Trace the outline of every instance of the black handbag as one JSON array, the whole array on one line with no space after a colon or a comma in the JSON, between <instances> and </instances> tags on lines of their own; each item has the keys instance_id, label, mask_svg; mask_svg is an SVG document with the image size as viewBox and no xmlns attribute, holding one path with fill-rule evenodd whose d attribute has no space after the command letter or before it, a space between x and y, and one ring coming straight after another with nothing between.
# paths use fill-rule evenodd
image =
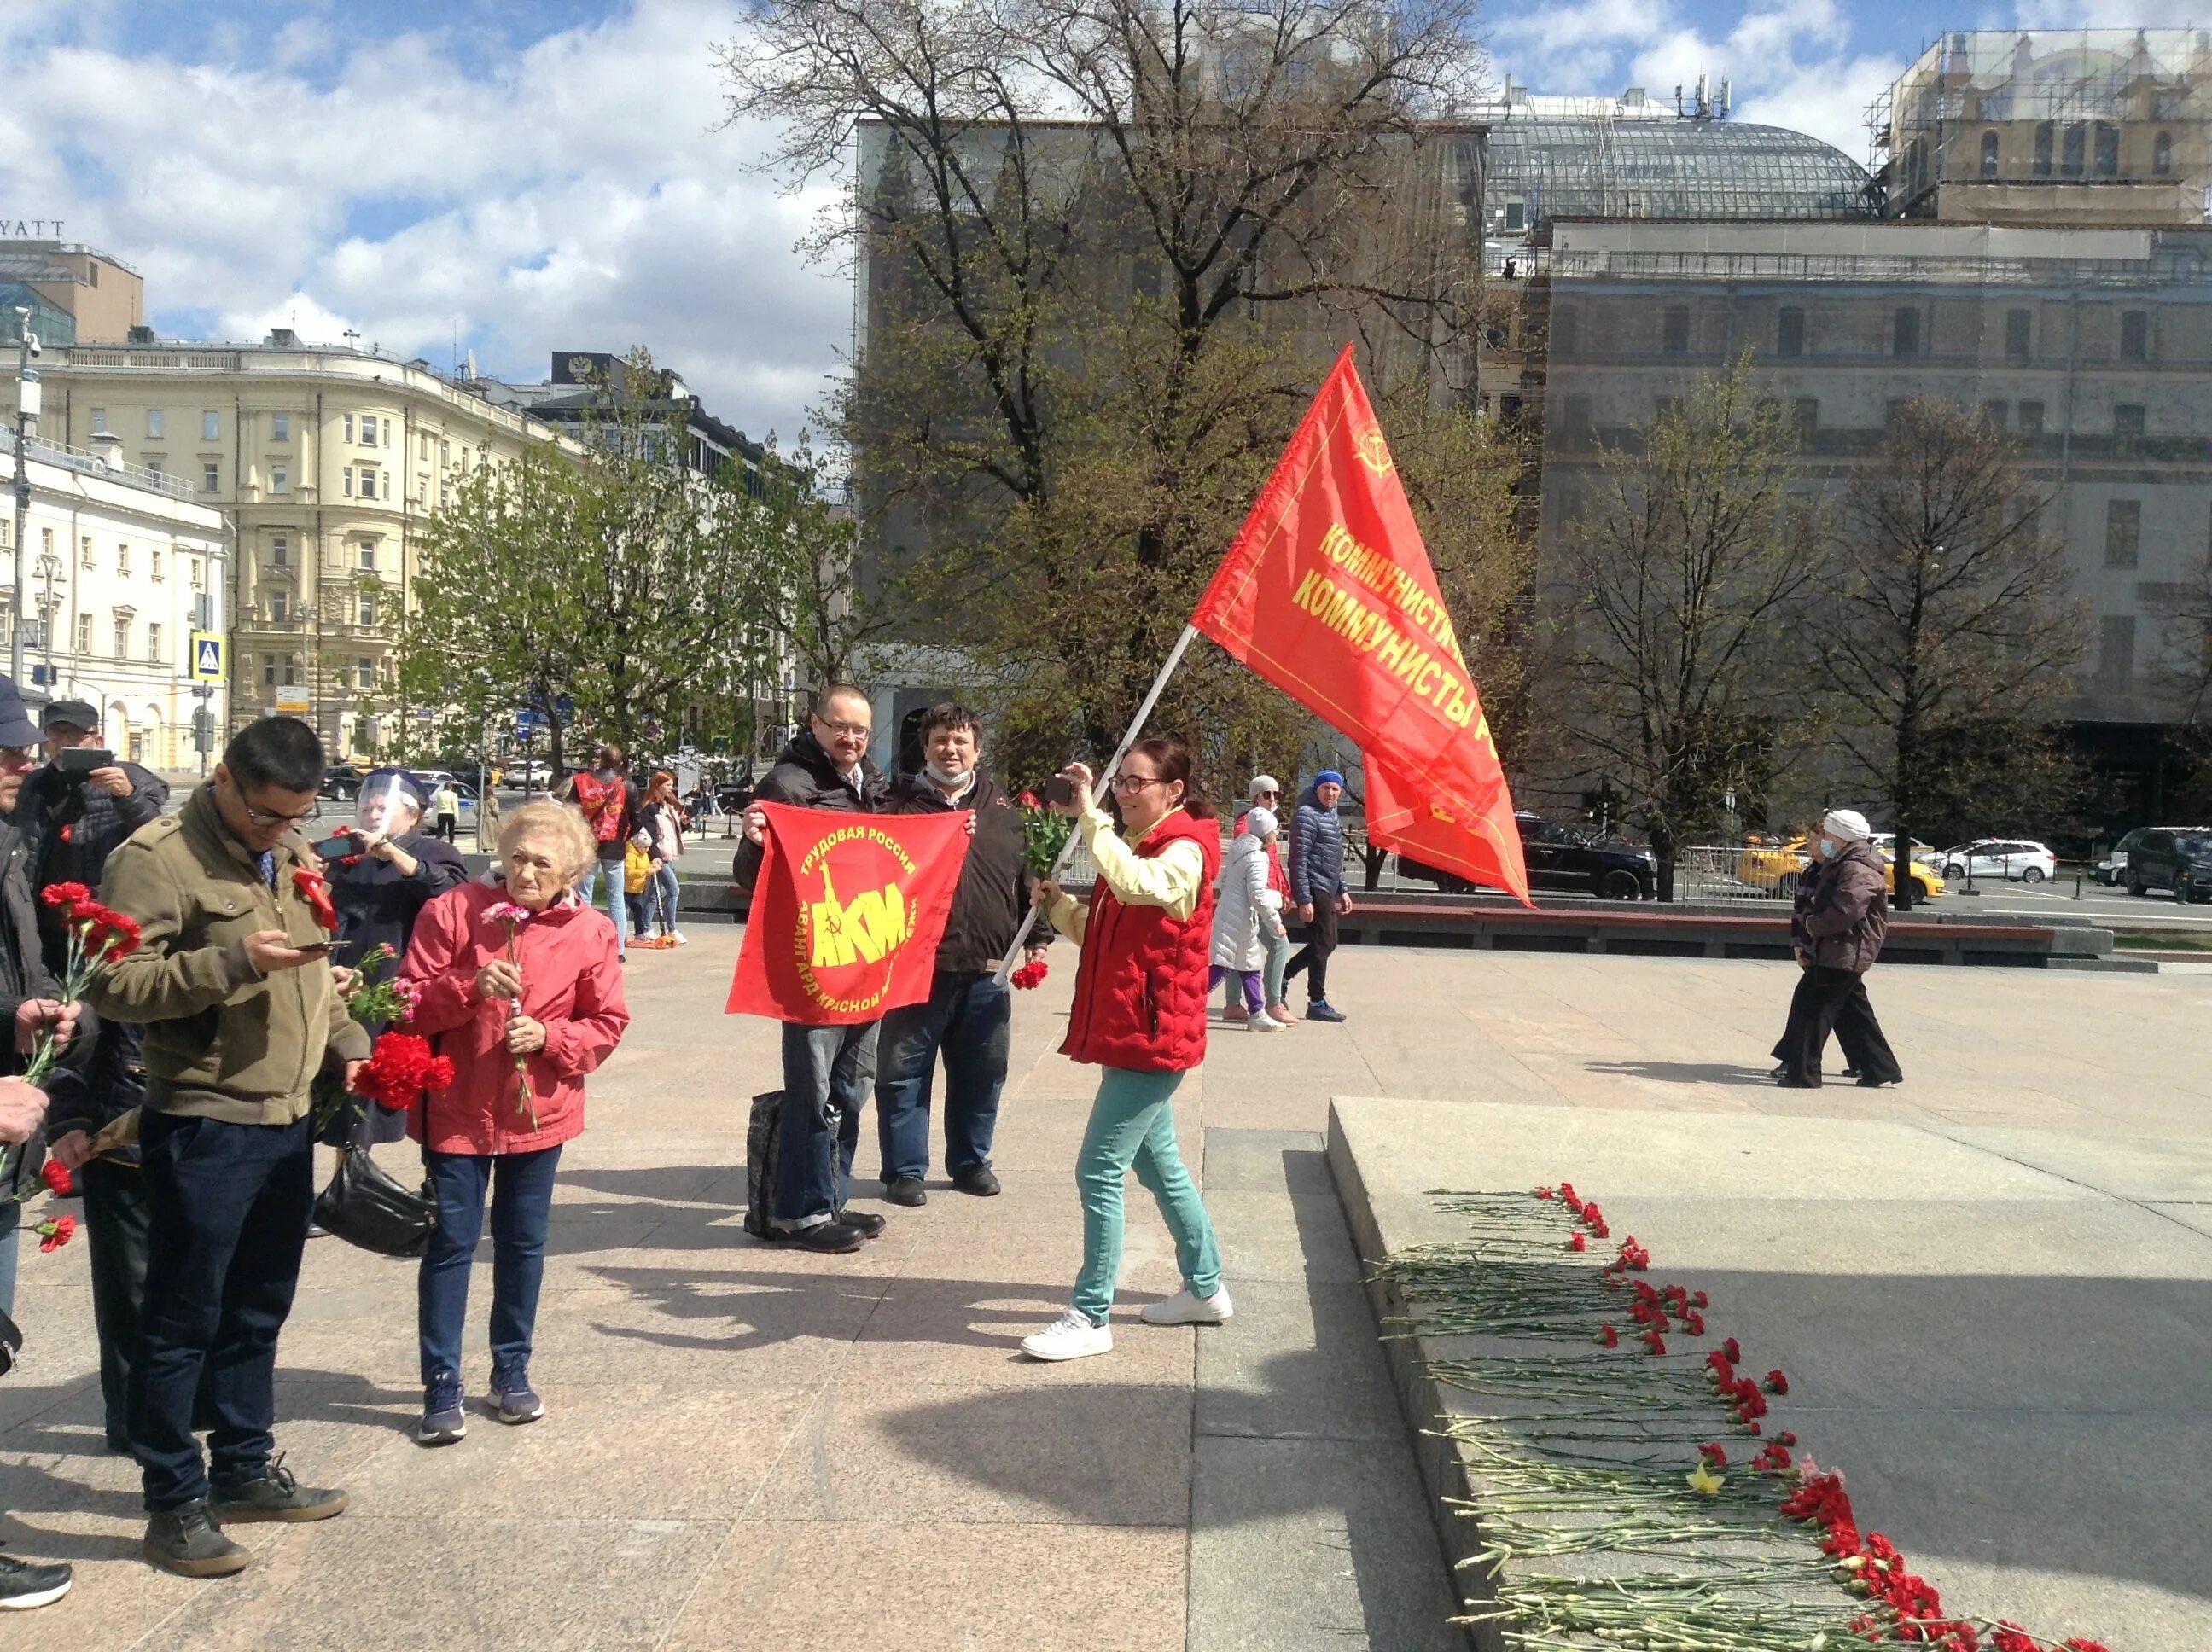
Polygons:
<instances>
[{"instance_id":1,"label":"black handbag","mask_svg":"<svg viewBox=\"0 0 2212 1652\"><path fill-rule=\"evenodd\" d=\"M366 1250L398 1258L421 1255L437 1222L437 1206L426 1178L422 1193L410 1192L380 1168L366 1150L340 1148L336 1172L314 1204L314 1222L325 1230Z\"/></svg>"}]
</instances>

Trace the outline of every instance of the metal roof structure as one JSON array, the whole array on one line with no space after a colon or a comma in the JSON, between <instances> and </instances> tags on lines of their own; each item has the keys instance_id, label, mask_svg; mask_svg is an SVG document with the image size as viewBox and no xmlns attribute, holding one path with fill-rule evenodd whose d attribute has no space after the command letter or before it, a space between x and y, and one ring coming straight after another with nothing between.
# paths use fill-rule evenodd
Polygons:
<instances>
[{"instance_id":1,"label":"metal roof structure","mask_svg":"<svg viewBox=\"0 0 2212 1652\"><path fill-rule=\"evenodd\" d=\"M1705 118L1613 118L1600 113L1589 116L1509 118L1490 125L1486 139L1485 200L1491 234L1522 229L1506 215L1516 202L1523 205L1527 228L1558 218L1814 221L1863 219L1875 216L1867 171L1848 155L1817 138L1786 129Z\"/></svg>"}]
</instances>

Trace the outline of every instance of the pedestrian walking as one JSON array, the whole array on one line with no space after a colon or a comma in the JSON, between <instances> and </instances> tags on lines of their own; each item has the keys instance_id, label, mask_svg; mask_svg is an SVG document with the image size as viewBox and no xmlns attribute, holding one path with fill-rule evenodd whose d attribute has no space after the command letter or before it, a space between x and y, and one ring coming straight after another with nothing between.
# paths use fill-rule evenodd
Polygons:
<instances>
[{"instance_id":1,"label":"pedestrian walking","mask_svg":"<svg viewBox=\"0 0 2212 1652\"><path fill-rule=\"evenodd\" d=\"M1815 835L1817 878L1803 918L1803 933L1811 944L1805 1005L1797 1017L1798 1031L1778 1084L1785 1088L1820 1087L1820 1058L1832 1030L1839 1033L1847 1054L1856 1050L1857 1083L1866 1088L1902 1082L1902 1073L1871 1008L1863 980L1881 952L1887 925L1887 869L1868 839L1869 829L1863 815L1842 809L1826 814Z\"/></svg>"},{"instance_id":2,"label":"pedestrian walking","mask_svg":"<svg viewBox=\"0 0 2212 1652\"><path fill-rule=\"evenodd\" d=\"M679 946L688 944L678 924L680 887L678 865L683 853L685 812L678 798L674 774L664 769L653 773L641 811L641 828L650 842L653 869L648 908L660 944Z\"/></svg>"},{"instance_id":3,"label":"pedestrian walking","mask_svg":"<svg viewBox=\"0 0 2212 1652\"><path fill-rule=\"evenodd\" d=\"M807 1249L829 1253L851 1252L884 1230L884 1217L849 1209L850 1175L860 1120L876 1076L879 1021L817 1026L785 1022L781 1039L784 1084L774 1206L775 1230ZM872 731L872 708L863 690L842 683L824 689L815 700L807 727L787 744L754 794L756 800L866 814L878 811L886 793L881 775L866 755ZM749 807L732 869L735 884L750 893L758 876L768 829L765 814Z\"/></svg>"},{"instance_id":4,"label":"pedestrian walking","mask_svg":"<svg viewBox=\"0 0 2212 1652\"><path fill-rule=\"evenodd\" d=\"M420 830L428 798L421 780L402 769L386 767L366 775L356 796L356 825L340 836L355 847L331 859L326 873L338 925L331 956L333 967L359 972L368 956L380 947L390 950L386 960L372 968L374 980L389 980L398 975L417 918L428 902L468 880L465 864L450 842ZM405 1135L405 1115L365 1105L338 1108L322 1139L328 1145L367 1150L375 1144L399 1141ZM368 1026L372 1039L385 1028Z\"/></svg>"},{"instance_id":5,"label":"pedestrian walking","mask_svg":"<svg viewBox=\"0 0 2212 1652\"><path fill-rule=\"evenodd\" d=\"M1272 938L1286 938L1279 910L1268 908L1268 847L1277 829L1273 811L1257 806L1248 811L1223 866L1213 923L1211 979L1216 985L1226 981L1243 988L1247 1029L1265 1032L1285 1029L1285 1024L1267 1012L1262 982Z\"/></svg>"},{"instance_id":6,"label":"pedestrian walking","mask_svg":"<svg viewBox=\"0 0 2212 1652\"><path fill-rule=\"evenodd\" d=\"M130 1370L136 1355L146 1269L149 1216L136 1142L91 1155L91 1142L106 1126L140 1106L146 1080L140 1027L111 1018L103 1018L81 1075L64 1072L52 1081L45 1131L50 1153L70 1170L82 1195L107 1448L120 1455L131 1453L126 1418ZM100 887L110 856L133 832L159 818L170 794L167 784L139 765L112 758L88 770L67 753L102 751L100 713L88 701L56 700L40 714L46 763L24 780L13 817L27 847L30 886L40 890L60 882ZM63 909L40 902L35 908L45 970L57 981L66 969L70 934Z\"/></svg>"},{"instance_id":7,"label":"pedestrian walking","mask_svg":"<svg viewBox=\"0 0 2212 1652\"><path fill-rule=\"evenodd\" d=\"M1336 807L1343 792L1343 777L1337 770L1323 769L1301 799L1292 822L1289 872L1291 899L1307 929L1307 943L1285 966L1285 980L1307 972L1309 996L1306 1019L1340 1023L1346 1018L1328 999L1326 976L1328 960L1336 948L1338 920L1353 909L1344 880L1344 837Z\"/></svg>"},{"instance_id":8,"label":"pedestrian walking","mask_svg":"<svg viewBox=\"0 0 2212 1652\"><path fill-rule=\"evenodd\" d=\"M956 1190L990 1197L1002 1191L991 1162L996 1121L1008 1065L1012 994L995 973L1029 909L1033 885L1020 817L981 762L981 718L968 707L945 702L925 711L920 732L926 758L922 773L903 777L890 788L885 810L904 815L969 811L975 828L936 958L928 999L888 1011L881 1023L876 1093L882 1176L889 1202L913 1207L926 1205L933 1074L940 1053L945 1066L945 1165ZM1045 949L1032 944L1026 957L1035 962Z\"/></svg>"},{"instance_id":9,"label":"pedestrian walking","mask_svg":"<svg viewBox=\"0 0 2212 1652\"><path fill-rule=\"evenodd\" d=\"M424 1402L416 1438L426 1445L452 1444L466 1434L463 1352L471 1266L489 1205L493 1244L489 1402L499 1421L515 1425L538 1420L545 1408L532 1382L531 1360L555 1181L562 1146L584 1129L585 1078L614 1051L629 1022L617 938L608 920L576 896L574 887L599 847L577 811L550 801L522 804L503 828L498 870L435 899L422 912L403 972L422 989L410 1024L455 1066L452 1085L424 1095L405 1116L422 1153L439 1212L418 1274L418 1329Z\"/></svg>"},{"instance_id":10,"label":"pedestrian walking","mask_svg":"<svg viewBox=\"0 0 2212 1652\"><path fill-rule=\"evenodd\" d=\"M141 829L110 858L102 899L142 924L142 945L101 971L89 993L100 1012L145 1024L147 1085L138 1133L151 1221L138 1366L131 1373L127 1424L150 1518L142 1550L153 1564L185 1576L211 1576L240 1571L252 1557L221 1529L244 1521L320 1520L343 1512L346 1493L304 1486L273 1454L276 1344L293 1300L314 1194L309 1090L327 1061L349 1086L370 1048L337 993L317 914L321 886L304 867L297 825L315 817L325 758L313 731L296 719L272 716L249 721L180 812ZM193 1431L194 1399L204 1372L216 1422L205 1461Z\"/></svg>"},{"instance_id":11,"label":"pedestrian walking","mask_svg":"<svg viewBox=\"0 0 2212 1652\"><path fill-rule=\"evenodd\" d=\"M1789 1072L1814 998L1813 974L1814 941L1806 930L1806 920L1818 884L1815 867L1809 867L1796 878L1791 924L1793 957L1800 970L1785 1020L1785 1028L1771 1053L1777 1064L1770 1076L1778 1081ZM1836 1027L1846 1063L1840 1076L1855 1079L1860 1076L1861 1051L1857 1041L1858 1026L1856 1021L1843 1021Z\"/></svg>"},{"instance_id":12,"label":"pedestrian walking","mask_svg":"<svg viewBox=\"0 0 2212 1652\"><path fill-rule=\"evenodd\" d=\"M1199 790L1188 748L1179 739L1156 737L1136 743L1109 781L1122 819L1119 833L1094 801L1091 770L1079 762L1060 771L1072 791L1076 833L1097 867L1098 879L1088 907L1042 880L1035 897L1049 921L1081 947L1065 1055L1103 1069L1078 1159L1076 1177L1084 1212L1084 1260L1069 1309L1053 1325L1021 1343L1031 1357L1054 1362L1106 1353L1113 1347L1109 1317L1123 1244L1123 1180L1131 1168L1154 1198L1174 1241L1183 1286L1171 1297L1144 1307L1139 1317L1153 1325L1219 1323L1233 1313L1212 1225L1178 1151L1171 1099L1184 1074L1205 1060L1213 882L1221 859L1218 823Z\"/></svg>"},{"instance_id":13,"label":"pedestrian walking","mask_svg":"<svg viewBox=\"0 0 2212 1652\"><path fill-rule=\"evenodd\" d=\"M625 863L628 842L636 835L639 799L636 787L627 778L625 756L619 747L608 744L597 751L594 768L572 776L572 795L597 843L597 853L583 872L579 886L580 897L589 906L604 897L605 910L617 928L620 951L625 957L630 932L625 893Z\"/></svg>"},{"instance_id":14,"label":"pedestrian walking","mask_svg":"<svg viewBox=\"0 0 2212 1652\"><path fill-rule=\"evenodd\" d=\"M434 796L436 835L448 844L456 843L461 805L459 793L453 780L449 776L441 782Z\"/></svg>"}]
</instances>

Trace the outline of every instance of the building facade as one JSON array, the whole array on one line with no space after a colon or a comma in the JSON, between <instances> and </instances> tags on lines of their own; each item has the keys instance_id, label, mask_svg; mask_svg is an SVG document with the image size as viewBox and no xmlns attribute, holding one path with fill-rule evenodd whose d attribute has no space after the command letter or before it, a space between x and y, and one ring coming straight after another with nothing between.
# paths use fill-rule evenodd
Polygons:
<instances>
[{"instance_id":1,"label":"building facade","mask_svg":"<svg viewBox=\"0 0 2212 1652\"><path fill-rule=\"evenodd\" d=\"M213 682L204 697L192 674L192 633L222 630L229 621L222 592L231 552L231 530L221 509L202 501L177 477L155 474L121 460L110 442L101 452L35 441L27 465L32 489L26 530L28 595L26 695L33 701L78 698L102 708L104 738L118 754L155 769L205 768L195 733L196 713L208 713L208 746L218 749L232 699L229 683ZM13 597L14 520L0 513L0 582ZM12 647L12 603L0 608L0 648ZM0 448L0 475L13 487L13 444Z\"/></svg>"},{"instance_id":2,"label":"building facade","mask_svg":"<svg viewBox=\"0 0 2212 1652\"><path fill-rule=\"evenodd\" d=\"M7 221L0 219L0 313L10 313L15 306L32 309L31 329L48 348L82 343L124 343L143 327L143 283L138 274L119 260L94 248L55 239L9 237Z\"/></svg>"},{"instance_id":3,"label":"building facade","mask_svg":"<svg viewBox=\"0 0 2212 1652\"><path fill-rule=\"evenodd\" d=\"M552 427L451 384L420 361L400 362L368 350L306 343L279 329L258 343L173 342L48 349L40 365L45 392L40 434L68 448L112 447L143 476L184 487L194 502L228 514L235 528L233 721L279 711L310 720L331 751L368 756L389 746L405 708L397 701L395 637L416 572L416 534L464 477L482 465L517 456L530 444L565 440Z\"/></svg>"}]
</instances>

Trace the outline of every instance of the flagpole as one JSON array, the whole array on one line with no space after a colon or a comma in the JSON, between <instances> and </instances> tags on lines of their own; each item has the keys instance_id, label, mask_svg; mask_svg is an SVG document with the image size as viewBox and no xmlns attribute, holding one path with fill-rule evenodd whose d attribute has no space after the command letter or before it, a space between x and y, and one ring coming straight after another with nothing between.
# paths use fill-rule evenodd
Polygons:
<instances>
[{"instance_id":1,"label":"flagpole","mask_svg":"<svg viewBox=\"0 0 2212 1652\"><path fill-rule=\"evenodd\" d=\"M1110 762L1096 774L1095 781L1102 787L1115 774L1158 703L1169 680L1199 633L1194 624L1186 624L1137 710ZM994 972L994 981L1004 984L1037 918L1038 908L1032 905L1023 920L1013 940ZM1072 830L1062 846L1048 876L1055 881L1071 858L1076 844L1076 835Z\"/></svg>"}]
</instances>

